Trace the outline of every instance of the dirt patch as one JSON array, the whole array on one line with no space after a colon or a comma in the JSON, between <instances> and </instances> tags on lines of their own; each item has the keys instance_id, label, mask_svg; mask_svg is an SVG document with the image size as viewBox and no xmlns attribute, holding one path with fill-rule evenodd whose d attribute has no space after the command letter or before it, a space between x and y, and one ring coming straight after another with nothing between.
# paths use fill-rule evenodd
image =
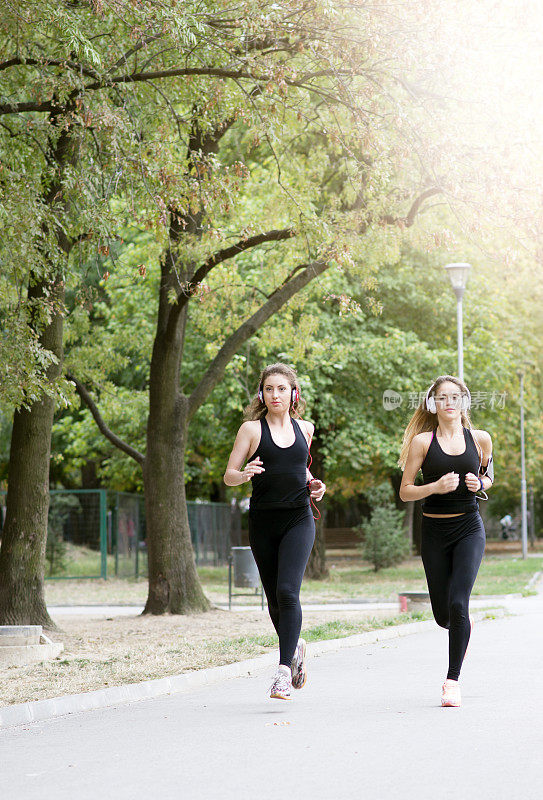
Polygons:
<instances>
[{"instance_id":1,"label":"dirt patch","mask_svg":"<svg viewBox=\"0 0 543 800\"><path fill-rule=\"evenodd\" d=\"M153 617L117 617L112 619L85 617L55 617L60 630L52 635L54 640L63 642L65 650L56 660L40 664L6 668L0 672L0 704L4 705L27 702L174 675L188 671L231 663L256 656L276 647L275 633L266 612L233 612L214 610L209 613L187 616ZM343 613L332 612L305 612L304 629L332 621L367 622L369 613L356 611ZM262 635L272 637L268 647L249 638Z\"/></svg>"}]
</instances>

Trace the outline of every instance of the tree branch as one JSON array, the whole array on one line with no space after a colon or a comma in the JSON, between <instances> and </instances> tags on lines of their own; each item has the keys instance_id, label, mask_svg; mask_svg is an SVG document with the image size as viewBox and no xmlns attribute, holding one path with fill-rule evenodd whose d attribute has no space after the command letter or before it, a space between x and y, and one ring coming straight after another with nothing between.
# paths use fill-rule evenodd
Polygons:
<instances>
[{"instance_id":1,"label":"tree branch","mask_svg":"<svg viewBox=\"0 0 543 800\"><path fill-rule=\"evenodd\" d=\"M67 379L74 383L78 394L91 413L101 433L116 447L131 457L142 467L145 462L145 456L137 450L126 443L110 430L105 423L94 401L85 386L74 376L70 373L66 374Z\"/></svg>"},{"instance_id":2,"label":"tree branch","mask_svg":"<svg viewBox=\"0 0 543 800\"><path fill-rule=\"evenodd\" d=\"M270 231L247 238L217 252L205 261L194 273L192 277L181 288L177 296L177 301L171 308L168 323L168 329L172 330L179 316L191 297L196 293L198 287L208 274L216 265L236 256L240 253L250 249L266 242L286 240L295 236L295 231L291 228Z\"/></svg>"},{"instance_id":3,"label":"tree branch","mask_svg":"<svg viewBox=\"0 0 543 800\"><path fill-rule=\"evenodd\" d=\"M431 187L422 193L413 203L406 217L406 226L410 227L413 225L415 218L423 202L430 197L441 193L442 189L439 187Z\"/></svg>"},{"instance_id":4,"label":"tree branch","mask_svg":"<svg viewBox=\"0 0 543 800\"><path fill-rule=\"evenodd\" d=\"M222 378L227 365L243 344L276 312L292 297L328 268L328 262L320 260L308 264L305 269L275 291L264 304L227 339L209 366L198 384L190 396L188 403L190 417L195 413Z\"/></svg>"},{"instance_id":5,"label":"tree branch","mask_svg":"<svg viewBox=\"0 0 543 800\"><path fill-rule=\"evenodd\" d=\"M78 73L94 79L99 79L99 73L95 70L91 69L69 59L49 59L45 58L41 60L30 58L23 59L19 57L15 57L4 62L0 63L0 71L13 66L36 66L41 67L54 66L69 67Z\"/></svg>"},{"instance_id":6,"label":"tree branch","mask_svg":"<svg viewBox=\"0 0 543 800\"><path fill-rule=\"evenodd\" d=\"M231 70L209 67L196 67L192 68L178 68L147 72L135 73L113 77L90 84L85 87L86 91L102 88L108 85L119 83L131 83L172 77L193 76L211 76L225 78L241 79L243 78L259 82L268 82L275 79L273 73L258 75L240 70ZM306 82L308 78L316 77L346 75L354 77L356 73L352 70L322 70L313 74L309 73L304 76L304 82L286 77L281 78L286 84L316 91L319 87L308 86Z\"/></svg>"},{"instance_id":7,"label":"tree branch","mask_svg":"<svg viewBox=\"0 0 543 800\"><path fill-rule=\"evenodd\" d=\"M290 228L269 231L265 233L259 234L237 242L229 247L218 251L198 268L188 283L179 294L177 301L179 305L184 305L192 294L196 291L197 287L212 269L216 265L236 256L240 253L253 248L266 242L286 240L295 236L295 231Z\"/></svg>"},{"instance_id":8,"label":"tree branch","mask_svg":"<svg viewBox=\"0 0 543 800\"><path fill-rule=\"evenodd\" d=\"M150 43L164 37L164 32L147 37L123 54L107 71L109 73L116 69L124 63L125 65L131 56Z\"/></svg>"},{"instance_id":9,"label":"tree branch","mask_svg":"<svg viewBox=\"0 0 543 800\"><path fill-rule=\"evenodd\" d=\"M419 195L412 204L411 208L405 217L395 217L391 215L386 215L380 218L381 223L390 224L390 225L401 223L406 227L411 227L414 223L416 217L419 212L422 205L425 200L434 195L442 193L442 188L435 186L437 187L430 187Z\"/></svg>"},{"instance_id":10,"label":"tree branch","mask_svg":"<svg viewBox=\"0 0 543 800\"><path fill-rule=\"evenodd\" d=\"M58 105L51 100L47 101L24 102L16 103L8 103L0 104L0 115L20 113L32 111L39 112L52 112L59 109Z\"/></svg>"},{"instance_id":11,"label":"tree branch","mask_svg":"<svg viewBox=\"0 0 543 800\"><path fill-rule=\"evenodd\" d=\"M181 68L137 73L100 79L85 86L83 90L88 91L103 88L117 84L142 82L173 77L194 76L211 76L223 78L244 79L260 82L267 82L275 80L273 73L266 75L256 75L240 70L230 70L208 67L199 68ZM352 70L321 70L314 73L308 73L303 76L303 81L282 77L283 83L313 92L327 99L339 102L352 110L357 111L354 107L320 87L307 84L307 80L314 77L334 76L343 75L354 77L357 73ZM24 102L0 105L0 114L33 111L39 112L51 110L51 103L46 101ZM75 69L78 65L67 61L63 62ZM92 72L87 69L83 69L84 74L93 76Z\"/></svg>"}]
</instances>

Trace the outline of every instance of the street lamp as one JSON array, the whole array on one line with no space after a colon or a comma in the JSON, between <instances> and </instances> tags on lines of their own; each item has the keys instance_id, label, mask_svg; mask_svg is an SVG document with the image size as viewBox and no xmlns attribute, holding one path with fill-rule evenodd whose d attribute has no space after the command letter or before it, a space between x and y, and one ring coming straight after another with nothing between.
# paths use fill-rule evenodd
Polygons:
<instances>
[{"instance_id":1,"label":"street lamp","mask_svg":"<svg viewBox=\"0 0 543 800\"><path fill-rule=\"evenodd\" d=\"M457 339L458 361L458 376L462 382L464 378L463 371L463 343L462 320L462 299L466 285L469 271L472 266L468 263L451 263L444 266L448 272L452 287L457 299Z\"/></svg>"},{"instance_id":2,"label":"street lamp","mask_svg":"<svg viewBox=\"0 0 543 800\"><path fill-rule=\"evenodd\" d=\"M520 387L520 395L519 399L520 407L520 437L521 459L521 528L522 556L523 560L527 558L527 502L526 479L525 456L524 416L524 371L518 371Z\"/></svg>"}]
</instances>

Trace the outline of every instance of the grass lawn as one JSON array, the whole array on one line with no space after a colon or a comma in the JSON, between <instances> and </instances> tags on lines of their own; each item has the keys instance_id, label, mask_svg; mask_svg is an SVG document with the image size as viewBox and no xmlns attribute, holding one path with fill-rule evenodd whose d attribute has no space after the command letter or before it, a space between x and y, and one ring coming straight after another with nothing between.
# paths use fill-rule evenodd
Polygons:
<instances>
[{"instance_id":1,"label":"grass lawn","mask_svg":"<svg viewBox=\"0 0 543 800\"><path fill-rule=\"evenodd\" d=\"M49 562L46 563L46 580L52 581L76 578L95 578L101 576L101 551L66 542L66 549L60 565L56 563L52 575ZM135 573L135 556L133 552L129 555L120 555L117 560L113 554L106 554L106 576L113 578L118 572L118 577L125 578L132 578ZM147 556L145 551L139 551L139 573L145 574L147 569Z\"/></svg>"},{"instance_id":2,"label":"grass lawn","mask_svg":"<svg viewBox=\"0 0 543 800\"><path fill-rule=\"evenodd\" d=\"M307 602L318 596L323 599L343 599L364 597L394 600L400 591L423 591L427 590L423 567L420 559L412 559L396 567L381 570L376 574L370 566L362 564L348 568L338 567L330 570L330 580L325 583L314 581L306 581L303 586L302 597ZM488 556L483 560L474 589L472 594L482 596L515 593L522 593L526 585L534 573L543 569L543 557L533 558L524 560L510 557Z\"/></svg>"},{"instance_id":3,"label":"grass lawn","mask_svg":"<svg viewBox=\"0 0 543 800\"><path fill-rule=\"evenodd\" d=\"M352 559L346 564L329 561L330 577L325 581L304 580L301 597L303 603L344 601L365 599L384 600L395 600L399 592L427 590L420 558L413 558L396 567L385 569L375 573L371 567L360 559ZM136 580L111 578L106 581L98 580L71 580L47 581L45 589L47 602L52 605L103 604L141 604L145 602L147 591L147 583L145 579ZM484 558L474 590L473 595L494 595L514 593L522 593L534 573L543 570L543 556L525 559L490 555ZM198 571L205 592L212 602L226 602L228 598L228 567L201 567ZM247 599L235 598L236 603L258 604L259 600L249 594Z\"/></svg>"}]
</instances>

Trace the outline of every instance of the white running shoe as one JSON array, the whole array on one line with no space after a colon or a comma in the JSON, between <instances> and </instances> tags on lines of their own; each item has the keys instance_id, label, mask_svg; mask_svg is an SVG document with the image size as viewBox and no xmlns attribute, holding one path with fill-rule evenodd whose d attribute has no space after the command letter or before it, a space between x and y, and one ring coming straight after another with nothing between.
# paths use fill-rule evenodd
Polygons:
<instances>
[{"instance_id":1,"label":"white running shoe","mask_svg":"<svg viewBox=\"0 0 543 800\"><path fill-rule=\"evenodd\" d=\"M291 699L291 691L292 683L291 678L287 671L288 668L283 669L279 668L274 677L270 689L270 698L287 700Z\"/></svg>"},{"instance_id":2,"label":"white running shoe","mask_svg":"<svg viewBox=\"0 0 543 800\"><path fill-rule=\"evenodd\" d=\"M291 664L292 687L295 689L300 689L304 686L307 679L306 652L307 647L304 639L300 638L297 645Z\"/></svg>"},{"instance_id":3,"label":"white running shoe","mask_svg":"<svg viewBox=\"0 0 543 800\"><path fill-rule=\"evenodd\" d=\"M461 695L458 681L450 679L446 679L443 685L442 690L441 705L444 707L459 707L461 704Z\"/></svg>"}]
</instances>

